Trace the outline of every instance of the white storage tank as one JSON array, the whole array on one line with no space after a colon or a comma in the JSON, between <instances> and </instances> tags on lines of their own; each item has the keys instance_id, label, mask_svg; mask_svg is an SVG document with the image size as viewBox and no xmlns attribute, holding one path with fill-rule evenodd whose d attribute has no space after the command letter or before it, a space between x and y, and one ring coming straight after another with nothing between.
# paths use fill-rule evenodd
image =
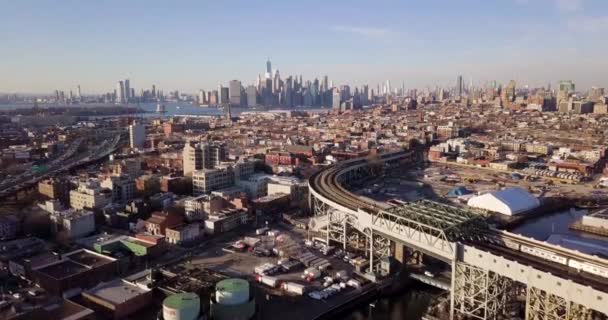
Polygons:
<instances>
[{"instance_id":1,"label":"white storage tank","mask_svg":"<svg viewBox=\"0 0 608 320\"><path fill-rule=\"evenodd\" d=\"M194 320L198 318L200 311L200 299L198 295L194 293L182 293L169 296L163 300L163 316L164 320Z\"/></svg>"},{"instance_id":2,"label":"white storage tank","mask_svg":"<svg viewBox=\"0 0 608 320\"><path fill-rule=\"evenodd\" d=\"M217 303L224 305L236 305L246 303L249 299L249 284L246 280L240 279L226 279L221 281L216 284L216 299Z\"/></svg>"},{"instance_id":3,"label":"white storage tank","mask_svg":"<svg viewBox=\"0 0 608 320\"><path fill-rule=\"evenodd\" d=\"M211 300L211 318L215 320L249 320L254 317L256 309L255 301L254 297L249 294L250 289L248 281L241 279L228 279L220 281L216 285L216 289L215 298Z\"/></svg>"}]
</instances>

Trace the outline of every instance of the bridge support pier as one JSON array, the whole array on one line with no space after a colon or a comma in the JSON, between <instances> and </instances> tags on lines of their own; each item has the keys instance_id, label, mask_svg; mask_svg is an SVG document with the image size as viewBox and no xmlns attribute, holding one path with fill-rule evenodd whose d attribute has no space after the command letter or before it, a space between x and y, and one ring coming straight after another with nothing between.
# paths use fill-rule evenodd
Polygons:
<instances>
[{"instance_id":1,"label":"bridge support pier","mask_svg":"<svg viewBox=\"0 0 608 320\"><path fill-rule=\"evenodd\" d=\"M569 301L564 298L544 291L534 287L528 286L526 290L526 319L531 320L567 320L592 319L593 313L592 311L580 305Z\"/></svg>"},{"instance_id":2,"label":"bridge support pier","mask_svg":"<svg viewBox=\"0 0 608 320\"><path fill-rule=\"evenodd\" d=\"M496 319L500 315L504 315L511 284L511 280L496 273L479 267L461 262L455 262L453 277L452 304L451 319L478 319L483 320Z\"/></svg>"},{"instance_id":3,"label":"bridge support pier","mask_svg":"<svg viewBox=\"0 0 608 320\"><path fill-rule=\"evenodd\" d=\"M394 242L394 256L396 260L400 262L403 266L405 266L407 262L407 255L406 248L403 244L396 242Z\"/></svg>"}]
</instances>

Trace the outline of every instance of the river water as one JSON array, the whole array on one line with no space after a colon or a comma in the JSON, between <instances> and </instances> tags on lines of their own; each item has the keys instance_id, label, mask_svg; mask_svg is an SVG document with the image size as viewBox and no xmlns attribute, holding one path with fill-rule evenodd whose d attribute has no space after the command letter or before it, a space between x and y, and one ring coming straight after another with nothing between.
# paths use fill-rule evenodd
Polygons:
<instances>
[{"instance_id":1,"label":"river water","mask_svg":"<svg viewBox=\"0 0 608 320\"><path fill-rule=\"evenodd\" d=\"M164 102L166 113L156 113L157 103L146 103L136 104L138 103L129 104L128 107L139 108L146 112L142 114L137 114L138 116L151 117L168 117L180 115L211 116L224 116L228 109L212 107L202 107L185 102ZM231 108L232 115L237 115L244 112L275 110L286 110L285 108L254 108ZM10 104L6 105L0 105L0 110L23 109L32 108L34 104ZM325 112L332 110L328 108L310 107L294 107L287 110L302 111ZM75 107L102 107L105 105L97 104L93 104L89 105L85 104L75 105ZM56 105L39 105L40 108L49 108L56 107ZM116 106L112 104L108 104L104 106Z\"/></svg>"},{"instance_id":2,"label":"river water","mask_svg":"<svg viewBox=\"0 0 608 320\"><path fill-rule=\"evenodd\" d=\"M422 318L433 296L439 292L435 289L426 287L425 285L420 285L414 284L412 288L406 289L403 293L393 296L379 299L368 304L363 304L338 319L343 320L415 320Z\"/></svg>"}]
</instances>

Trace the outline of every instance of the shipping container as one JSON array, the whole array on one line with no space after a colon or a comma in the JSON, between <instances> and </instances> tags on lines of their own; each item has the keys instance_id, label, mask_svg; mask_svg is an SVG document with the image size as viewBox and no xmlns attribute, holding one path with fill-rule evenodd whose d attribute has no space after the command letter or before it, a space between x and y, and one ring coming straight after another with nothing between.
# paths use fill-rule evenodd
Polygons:
<instances>
[{"instance_id":1,"label":"shipping container","mask_svg":"<svg viewBox=\"0 0 608 320\"><path fill-rule=\"evenodd\" d=\"M257 276L258 282L262 283L273 288L275 288L278 286L279 282L278 278L269 276Z\"/></svg>"},{"instance_id":2,"label":"shipping container","mask_svg":"<svg viewBox=\"0 0 608 320\"><path fill-rule=\"evenodd\" d=\"M304 285L292 282L286 282L282 284L282 287L285 291L299 295L303 295L305 293L306 289L306 287Z\"/></svg>"}]
</instances>

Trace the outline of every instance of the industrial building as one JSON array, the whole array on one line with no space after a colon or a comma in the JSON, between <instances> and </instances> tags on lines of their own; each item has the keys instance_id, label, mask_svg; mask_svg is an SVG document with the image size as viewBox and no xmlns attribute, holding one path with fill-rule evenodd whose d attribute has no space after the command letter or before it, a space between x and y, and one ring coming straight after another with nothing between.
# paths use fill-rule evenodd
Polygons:
<instances>
[{"instance_id":1,"label":"industrial building","mask_svg":"<svg viewBox=\"0 0 608 320\"><path fill-rule=\"evenodd\" d=\"M76 295L85 289L95 286L100 282L109 280L115 277L118 272L118 264L116 259L84 249L80 249L63 255L60 260L51 263L32 270L31 277L32 281L50 293L55 295L69 297Z\"/></svg>"},{"instance_id":2,"label":"industrial building","mask_svg":"<svg viewBox=\"0 0 608 320\"><path fill-rule=\"evenodd\" d=\"M534 209L540 206L540 201L528 192L518 187L513 187L496 191L473 197L468 200L467 205L471 207L499 213L510 216L524 213Z\"/></svg>"},{"instance_id":3,"label":"industrial building","mask_svg":"<svg viewBox=\"0 0 608 320\"><path fill-rule=\"evenodd\" d=\"M94 251L101 254L113 254L118 251L129 252L138 257L152 256L153 257L161 255L165 250L164 242L152 241L142 236L142 238L138 238L125 235L113 234L100 234L85 238L79 239L75 242L87 249Z\"/></svg>"},{"instance_id":4,"label":"industrial building","mask_svg":"<svg viewBox=\"0 0 608 320\"><path fill-rule=\"evenodd\" d=\"M90 308L109 318L118 319L122 319L146 307L152 303L152 290L144 286L140 286L121 279L117 279L109 282L101 283L94 287L83 292L82 295Z\"/></svg>"}]
</instances>

